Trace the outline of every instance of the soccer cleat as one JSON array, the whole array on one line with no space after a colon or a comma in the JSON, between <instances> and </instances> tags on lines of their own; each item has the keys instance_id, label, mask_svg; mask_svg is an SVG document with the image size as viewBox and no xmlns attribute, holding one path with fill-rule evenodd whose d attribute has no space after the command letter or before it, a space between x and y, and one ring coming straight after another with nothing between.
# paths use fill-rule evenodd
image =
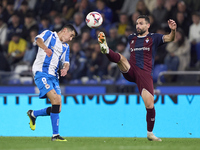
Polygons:
<instances>
[{"instance_id":1,"label":"soccer cleat","mask_svg":"<svg viewBox=\"0 0 200 150\"><path fill-rule=\"evenodd\" d=\"M98 35L98 41L100 45L101 51L103 54L108 54L109 53L109 49L106 42L106 38L104 33L102 32L101 31Z\"/></svg>"},{"instance_id":2,"label":"soccer cleat","mask_svg":"<svg viewBox=\"0 0 200 150\"><path fill-rule=\"evenodd\" d=\"M155 136L152 132L148 132L147 135L147 139L150 141L163 141L161 139Z\"/></svg>"},{"instance_id":3,"label":"soccer cleat","mask_svg":"<svg viewBox=\"0 0 200 150\"><path fill-rule=\"evenodd\" d=\"M67 141L67 140L63 138L59 135L55 136L50 139L53 141Z\"/></svg>"},{"instance_id":4,"label":"soccer cleat","mask_svg":"<svg viewBox=\"0 0 200 150\"><path fill-rule=\"evenodd\" d=\"M33 110L29 110L27 113L27 115L28 115L30 119L30 124L29 122L31 130L35 130L36 126L35 122L36 120L36 118L32 116L32 114Z\"/></svg>"}]
</instances>

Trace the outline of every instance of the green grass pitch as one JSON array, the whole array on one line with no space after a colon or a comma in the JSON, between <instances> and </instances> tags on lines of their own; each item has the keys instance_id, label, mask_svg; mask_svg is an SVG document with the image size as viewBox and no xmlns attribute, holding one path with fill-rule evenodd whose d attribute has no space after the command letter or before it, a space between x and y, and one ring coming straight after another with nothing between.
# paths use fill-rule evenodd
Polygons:
<instances>
[{"instance_id":1,"label":"green grass pitch","mask_svg":"<svg viewBox=\"0 0 200 150\"><path fill-rule=\"evenodd\" d=\"M149 141L145 138L106 138L100 137L102 138L82 137L67 137L68 142L52 142L50 137L2 137L1 135L0 140L0 150L199 150L200 148L200 139L194 138L196 139L186 138L162 138L163 142L153 142Z\"/></svg>"}]
</instances>

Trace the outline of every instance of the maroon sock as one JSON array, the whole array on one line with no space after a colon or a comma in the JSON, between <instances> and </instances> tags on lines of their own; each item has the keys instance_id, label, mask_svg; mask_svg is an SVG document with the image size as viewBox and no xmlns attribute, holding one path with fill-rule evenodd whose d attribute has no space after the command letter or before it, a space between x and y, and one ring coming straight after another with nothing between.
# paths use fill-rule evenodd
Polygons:
<instances>
[{"instance_id":1,"label":"maroon sock","mask_svg":"<svg viewBox=\"0 0 200 150\"><path fill-rule=\"evenodd\" d=\"M147 111L146 119L147 123L147 131L152 132L154 127L155 117L155 109L153 108L151 109L146 109Z\"/></svg>"},{"instance_id":2,"label":"maroon sock","mask_svg":"<svg viewBox=\"0 0 200 150\"><path fill-rule=\"evenodd\" d=\"M110 49L109 50L109 54L106 54L106 55L111 62L113 62L118 63L120 60L120 55L117 53L116 53Z\"/></svg>"}]
</instances>

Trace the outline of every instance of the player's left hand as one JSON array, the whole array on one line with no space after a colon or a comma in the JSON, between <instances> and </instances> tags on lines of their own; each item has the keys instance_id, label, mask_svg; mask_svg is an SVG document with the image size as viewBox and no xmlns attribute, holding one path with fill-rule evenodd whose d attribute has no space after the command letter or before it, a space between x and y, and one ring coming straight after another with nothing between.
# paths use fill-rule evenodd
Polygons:
<instances>
[{"instance_id":1,"label":"player's left hand","mask_svg":"<svg viewBox=\"0 0 200 150\"><path fill-rule=\"evenodd\" d=\"M67 71L69 71L65 68L64 68L60 70L61 76L66 76L67 75Z\"/></svg>"},{"instance_id":2,"label":"player's left hand","mask_svg":"<svg viewBox=\"0 0 200 150\"><path fill-rule=\"evenodd\" d=\"M170 19L168 21L169 28L172 30L176 30L177 26L176 22L174 20Z\"/></svg>"}]
</instances>

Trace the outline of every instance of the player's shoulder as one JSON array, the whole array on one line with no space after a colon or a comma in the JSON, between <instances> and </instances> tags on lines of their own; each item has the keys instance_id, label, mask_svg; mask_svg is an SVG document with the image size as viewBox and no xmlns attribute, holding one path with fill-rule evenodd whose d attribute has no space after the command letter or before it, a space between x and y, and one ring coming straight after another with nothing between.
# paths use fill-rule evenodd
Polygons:
<instances>
[{"instance_id":1,"label":"player's shoulder","mask_svg":"<svg viewBox=\"0 0 200 150\"><path fill-rule=\"evenodd\" d=\"M46 33L53 34L53 31L49 30L45 30L42 32Z\"/></svg>"},{"instance_id":2,"label":"player's shoulder","mask_svg":"<svg viewBox=\"0 0 200 150\"><path fill-rule=\"evenodd\" d=\"M41 32L40 35L40 36L49 35L53 34L53 32L49 30L45 30Z\"/></svg>"},{"instance_id":3,"label":"player's shoulder","mask_svg":"<svg viewBox=\"0 0 200 150\"><path fill-rule=\"evenodd\" d=\"M128 40L134 39L132 38L138 35L135 33L133 33L128 36Z\"/></svg>"},{"instance_id":4,"label":"player's shoulder","mask_svg":"<svg viewBox=\"0 0 200 150\"><path fill-rule=\"evenodd\" d=\"M132 36L133 37L138 35L135 33L133 33L129 35L129 37Z\"/></svg>"},{"instance_id":5,"label":"player's shoulder","mask_svg":"<svg viewBox=\"0 0 200 150\"><path fill-rule=\"evenodd\" d=\"M47 29L42 32L49 32L53 33L53 31Z\"/></svg>"},{"instance_id":6,"label":"player's shoulder","mask_svg":"<svg viewBox=\"0 0 200 150\"><path fill-rule=\"evenodd\" d=\"M157 35L155 34L157 33L150 33L146 36L152 36L152 37Z\"/></svg>"},{"instance_id":7,"label":"player's shoulder","mask_svg":"<svg viewBox=\"0 0 200 150\"><path fill-rule=\"evenodd\" d=\"M153 38L162 38L163 36L163 34L155 33L150 33L147 35Z\"/></svg>"}]
</instances>

